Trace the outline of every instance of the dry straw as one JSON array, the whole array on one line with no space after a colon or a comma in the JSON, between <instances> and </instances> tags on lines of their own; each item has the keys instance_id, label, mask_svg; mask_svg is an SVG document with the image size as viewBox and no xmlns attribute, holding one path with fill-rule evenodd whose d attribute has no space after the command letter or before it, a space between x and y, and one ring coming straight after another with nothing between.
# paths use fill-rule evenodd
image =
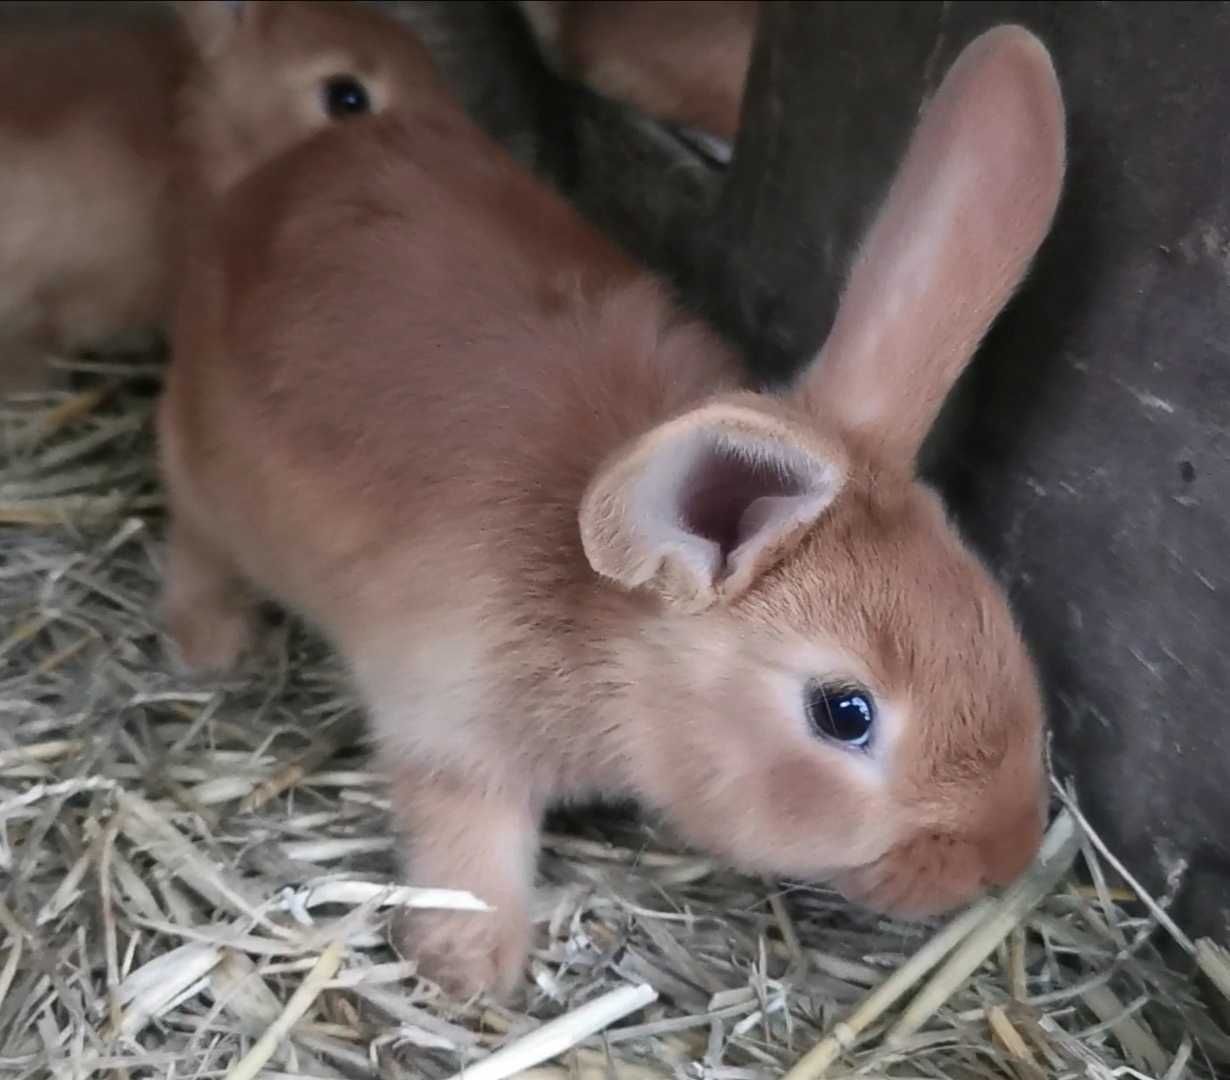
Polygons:
<instances>
[{"instance_id":1,"label":"dry straw","mask_svg":"<svg viewBox=\"0 0 1230 1080\"><path fill-rule=\"evenodd\" d=\"M397 905L480 908L482 899L396 880L383 782L354 741L361 719L337 666L299 627L279 630L261 673L203 686L168 672L152 615L160 553L159 493L150 469L149 397L130 376L143 368L94 366L106 381L79 393L0 403L0 1076L7 1078L184 1077L282 1080L347 1076L552 1080L894 1077L921 1080L1199 1078L1230 1074L1230 1045L1205 1003L1230 993L1230 961L1213 942L1188 940L1166 914L1171 894L1150 897L1124 874L1066 792L1039 862L1016 886L938 925L909 926L871 916L816 888L781 888L721 871L647 824L609 814L553 824L545 845L537 917L540 943L515 1006L448 1001L386 947L385 923ZM1208 978L1176 974L1161 961L1167 948ZM1070 866L1083 867L1091 886L1074 886Z\"/></svg>"}]
</instances>

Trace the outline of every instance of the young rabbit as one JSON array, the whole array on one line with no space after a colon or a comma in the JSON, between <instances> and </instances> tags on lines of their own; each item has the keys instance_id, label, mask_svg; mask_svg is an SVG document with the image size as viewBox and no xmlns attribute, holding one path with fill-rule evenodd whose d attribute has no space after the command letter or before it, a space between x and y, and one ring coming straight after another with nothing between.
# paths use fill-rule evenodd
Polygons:
<instances>
[{"instance_id":1,"label":"young rabbit","mask_svg":"<svg viewBox=\"0 0 1230 1080\"><path fill-rule=\"evenodd\" d=\"M179 124L188 164L186 171L214 201L262 165L342 120L413 102L421 93L446 94L429 54L417 35L378 8L343 0L263 0L259 3L185 0L174 5L195 49L195 60L179 96Z\"/></svg>"},{"instance_id":2,"label":"young rabbit","mask_svg":"<svg viewBox=\"0 0 1230 1080\"><path fill-rule=\"evenodd\" d=\"M776 396L740 391L740 365L710 333L673 307L665 292L480 133L429 80L403 94L403 41L322 29L340 16L285 9L230 18L215 7L217 38L205 78L241 86L244 58L298 90L317 134L239 177L246 94L202 96L198 117L208 155L229 140L234 151L184 284L174 326L174 357L159 417L162 466L173 516L163 605L180 657L193 668L226 667L251 643L255 597L272 595L314 622L344 655L370 712L412 883L473 890L492 912L409 912L397 925L398 944L455 993L512 990L525 966L540 814L554 801L629 794L661 813L690 841L750 871L833 881L853 899L902 916L941 911L1015 877L1034 855L1044 822L1043 711L1033 669L1001 590L957 536L936 497L914 478L914 457L945 396L1027 269L1053 218L1064 170L1064 115L1048 53L1022 28L995 29L967 48L928 107L856 265L829 343L792 392ZM366 108L330 109L342 73Z\"/></svg>"},{"instance_id":3,"label":"young rabbit","mask_svg":"<svg viewBox=\"0 0 1230 1080\"><path fill-rule=\"evenodd\" d=\"M96 18L83 5L49 5L49 11L6 12L0 37L0 304L0 393L34 388L52 381L45 354L105 347L156 333L164 316L168 232L172 213L172 98L184 57L176 27L152 4L149 12L123 8Z\"/></svg>"},{"instance_id":4,"label":"young rabbit","mask_svg":"<svg viewBox=\"0 0 1230 1080\"><path fill-rule=\"evenodd\" d=\"M521 0L521 8L549 62L563 73L582 80L601 93L633 105L658 119L688 127L716 140L733 141L738 128L745 81L750 63L759 6L758 0L713 0L701 6L685 0Z\"/></svg>"}]
</instances>

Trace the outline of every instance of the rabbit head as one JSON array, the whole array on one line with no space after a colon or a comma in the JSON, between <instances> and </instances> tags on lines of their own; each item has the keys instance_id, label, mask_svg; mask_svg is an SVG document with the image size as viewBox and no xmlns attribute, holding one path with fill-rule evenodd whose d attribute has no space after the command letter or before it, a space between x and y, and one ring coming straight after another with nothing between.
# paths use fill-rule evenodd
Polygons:
<instances>
[{"instance_id":1,"label":"rabbit head","mask_svg":"<svg viewBox=\"0 0 1230 1080\"><path fill-rule=\"evenodd\" d=\"M192 147L198 173L208 189L218 194L275 156L332 125L383 112L413 100L424 89L435 89L439 76L430 55L416 36L399 22L366 5L351 2L267 0L258 3L221 0L185 0L177 5L180 20L194 49L197 64L181 95L180 111L185 145Z\"/></svg>"},{"instance_id":2,"label":"rabbit head","mask_svg":"<svg viewBox=\"0 0 1230 1080\"><path fill-rule=\"evenodd\" d=\"M747 394L718 397L660 426L608 460L591 482L579 510L583 547L594 571L627 589L656 596L652 616L627 648L628 680L641 703L635 767L644 791L692 841L756 871L833 881L852 898L892 914L921 915L946 910L1017 876L1035 855L1045 822L1044 710L1034 669L1003 592L950 525L938 498L916 478L916 455L947 394L1023 277L1050 227L1061 191L1065 158L1064 112L1056 76L1046 49L1024 29L1003 26L980 37L959 57L921 119L901 168L853 266L830 338L793 388L779 395Z\"/></svg>"}]
</instances>

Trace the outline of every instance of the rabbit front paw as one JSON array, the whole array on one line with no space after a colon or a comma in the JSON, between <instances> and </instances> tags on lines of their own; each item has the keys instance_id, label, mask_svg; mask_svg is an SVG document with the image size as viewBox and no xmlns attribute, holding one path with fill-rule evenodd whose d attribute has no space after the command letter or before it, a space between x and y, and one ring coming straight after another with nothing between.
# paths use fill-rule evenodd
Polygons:
<instances>
[{"instance_id":1,"label":"rabbit front paw","mask_svg":"<svg viewBox=\"0 0 1230 1080\"><path fill-rule=\"evenodd\" d=\"M173 607L166 609L164 617L173 647L172 658L178 668L188 673L201 674L226 672L236 667L243 656L251 649L256 638L253 614L246 610L193 610Z\"/></svg>"},{"instance_id":2,"label":"rabbit front paw","mask_svg":"<svg viewBox=\"0 0 1230 1080\"><path fill-rule=\"evenodd\" d=\"M529 950L530 926L527 916L522 911L432 911L403 909L394 917L390 930L391 943L400 957L417 962L419 975L436 984L453 998L464 1000L481 993L488 993L498 998L507 998L514 992L523 977Z\"/></svg>"},{"instance_id":3,"label":"rabbit front paw","mask_svg":"<svg viewBox=\"0 0 1230 1080\"><path fill-rule=\"evenodd\" d=\"M257 639L259 619L255 602L232 568L225 556L182 522L176 520L172 526L168 554L168 563L161 602L162 618L172 645L171 658L180 670L192 673L217 673L233 669Z\"/></svg>"}]
</instances>

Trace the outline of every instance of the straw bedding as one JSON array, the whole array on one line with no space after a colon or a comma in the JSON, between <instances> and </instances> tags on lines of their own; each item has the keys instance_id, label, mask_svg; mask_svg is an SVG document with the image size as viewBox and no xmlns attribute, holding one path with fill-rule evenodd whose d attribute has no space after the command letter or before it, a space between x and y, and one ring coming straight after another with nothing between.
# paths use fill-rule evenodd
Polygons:
<instances>
[{"instance_id":1,"label":"straw bedding","mask_svg":"<svg viewBox=\"0 0 1230 1080\"><path fill-rule=\"evenodd\" d=\"M394 904L471 904L472 898L397 887L383 784L361 747L361 717L335 662L300 626L283 623L263 671L218 685L193 682L165 666L154 612L162 525L149 436L156 364L96 364L74 391L0 403L0 1077L424 1076L681 1077L746 1080L783 1075L942 1078L1230 1076L1230 1045L1204 1004L1230 989L1230 969L1215 945L1187 941L1165 916L1165 895L1146 903L1123 884L1074 807L1061 811L1036 868L1017 888L943 924L909 927L872 916L815 887L788 887L737 876L677 847L662 830L627 813L579 814L552 823L543 857L539 912L541 938L521 1001L510 1007L447 1001L387 948L383 927ZM1191 955L1210 978L1181 978L1161 964L1163 945Z\"/></svg>"}]
</instances>

